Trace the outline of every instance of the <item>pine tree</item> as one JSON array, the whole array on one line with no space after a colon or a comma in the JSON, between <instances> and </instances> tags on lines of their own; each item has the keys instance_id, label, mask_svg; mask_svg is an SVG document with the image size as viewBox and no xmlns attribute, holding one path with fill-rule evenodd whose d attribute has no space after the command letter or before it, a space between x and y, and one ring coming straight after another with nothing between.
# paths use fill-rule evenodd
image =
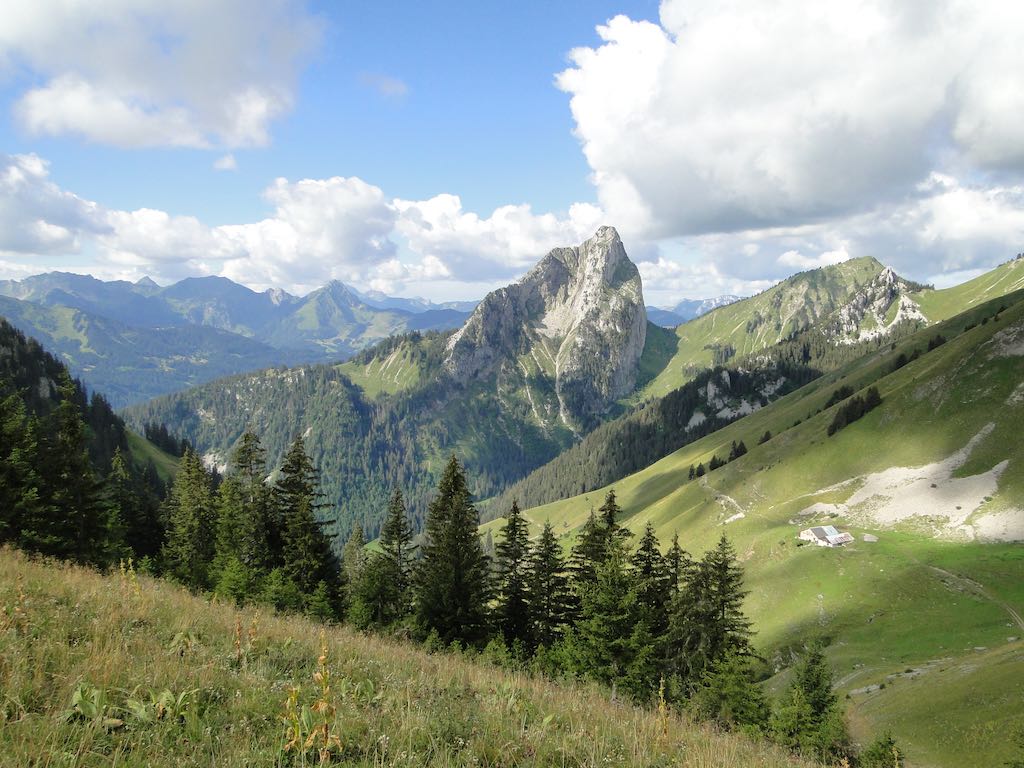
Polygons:
<instances>
[{"instance_id":1,"label":"pine tree","mask_svg":"<svg viewBox=\"0 0 1024 768\"><path fill-rule=\"evenodd\" d=\"M457 459L452 455L441 477L436 495L428 510L422 556L416 576L416 610L418 622L425 632L435 631L446 645L456 640L468 644L478 643L485 638L487 625L487 603L490 596L489 581L489 564L484 554L477 530L479 518L470 496L463 470Z\"/></svg>"},{"instance_id":2,"label":"pine tree","mask_svg":"<svg viewBox=\"0 0 1024 768\"><path fill-rule=\"evenodd\" d=\"M302 438L297 437L285 457L274 491L282 523L281 542L281 569L284 576L299 589L301 594L308 596L314 592L319 582L324 581L331 589L338 584L338 565L332 553L329 540L316 516L317 502L320 496L318 474L305 450Z\"/></svg>"},{"instance_id":3,"label":"pine tree","mask_svg":"<svg viewBox=\"0 0 1024 768\"><path fill-rule=\"evenodd\" d=\"M396 490L390 500L385 520L381 529L380 542L381 556L385 562L382 575L393 587L393 603L380 611L378 622L387 623L407 615L411 608L410 583L416 546L412 543L413 529L406 512L402 491Z\"/></svg>"},{"instance_id":4,"label":"pine tree","mask_svg":"<svg viewBox=\"0 0 1024 768\"><path fill-rule=\"evenodd\" d=\"M498 583L498 599L495 618L507 646L512 647L517 641L526 648L532 644L531 623L527 587L527 573L529 558L528 524L523 517L517 502L514 500L507 516L502 539L496 544L495 561Z\"/></svg>"},{"instance_id":5,"label":"pine tree","mask_svg":"<svg viewBox=\"0 0 1024 768\"><path fill-rule=\"evenodd\" d=\"M684 589L679 592L671 611L668 644L671 665L687 686L695 686L708 667L730 653L749 654L750 623L742 611L742 603L746 593L743 588L743 572L736 559L734 550L724 535L717 546L708 552L696 566Z\"/></svg>"},{"instance_id":6,"label":"pine tree","mask_svg":"<svg viewBox=\"0 0 1024 768\"><path fill-rule=\"evenodd\" d=\"M605 501L599 509L599 519L604 531L606 542L606 548L610 546L613 539L627 540L633 535L630 531L620 525L619 521L622 511L617 502L615 492L612 488L607 494Z\"/></svg>"},{"instance_id":7,"label":"pine tree","mask_svg":"<svg viewBox=\"0 0 1024 768\"><path fill-rule=\"evenodd\" d=\"M168 573L185 585L195 589L201 589L209 586L209 570L214 556L216 515L210 486L210 477L198 456L193 451L186 451L180 462L178 471L167 502L168 530L163 555Z\"/></svg>"},{"instance_id":8,"label":"pine tree","mask_svg":"<svg viewBox=\"0 0 1024 768\"><path fill-rule=\"evenodd\" d=\"M532 619L532 633L536 644L550 648L559 638L572 613L572 600L569 584L562 559L562 551L550 523L546 522L539 538L531 554L527 579L529 602Z\"/></svg>"}]
</instances>

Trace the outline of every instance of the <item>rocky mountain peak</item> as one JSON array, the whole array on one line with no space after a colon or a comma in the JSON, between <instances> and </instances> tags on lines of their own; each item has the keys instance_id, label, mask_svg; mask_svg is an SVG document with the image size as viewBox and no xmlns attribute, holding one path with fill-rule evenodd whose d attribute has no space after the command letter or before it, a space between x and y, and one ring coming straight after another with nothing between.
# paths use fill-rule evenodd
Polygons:
<instances>
[{"instance_id":1,"label":"rocky mountain peak","mask_svg":"<svg viewBox=\"0 0 1024 768\"><path fill-rule=\"evenodd\" d=\"M603 227L579 246L553 249L517 283L488 294L449 343L444 367L450 376L464 384L474 379L519 377L536 380L531 386L551 389L557 400L554 417L571 428L587 424L635 386L637 371L646 336L646 315L639 272L627 255L617 231L611 227ZM528 390L538 421L548 420Z\"/></svg>"}]
</instances>

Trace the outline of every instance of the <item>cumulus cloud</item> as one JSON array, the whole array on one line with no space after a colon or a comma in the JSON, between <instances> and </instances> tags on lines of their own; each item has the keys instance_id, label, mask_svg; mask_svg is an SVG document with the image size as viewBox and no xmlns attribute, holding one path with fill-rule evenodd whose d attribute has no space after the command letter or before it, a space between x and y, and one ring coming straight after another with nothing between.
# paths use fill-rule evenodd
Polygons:
<instances>
[{"instance_id":1,"label":"cumulus cloud","mask_svg":"<svg viewBox=\"0 0 1024 768\"><path fill-rule=\"evenodd\" d=\"M130 211L108 209L64 191L48 178L47 163L33 156L0 157L0 253L19 253L32 256L73 254L86 247L91 250L93 272L133 280L145 274L169 281L192 275L222 275L257 288L280 287L301 293L334 278L378 290L401 292L411 285L436 287L435 296L456 289L471 295L517 276L553 246L575 243L589 236L601 222L601 212L591 205L574 205L566 216L533 213L528 206L504 206L486 217L464 210L457 196L442 195L423 201L396 200L360 178L276 179L262 194L273 210L262 220L213 227L192 216L176 216L149 207ZM5 276L21 276L24 272L13 259L0 266Z\"/></svg>"},{"instance_id":2,"label":"cumulus cloud","mask_svg":"<svg viewBox=\"0 0 1024 768\"><path fill-rule=\"evenodd\" d=\"M396 200L394 204L399 216L396 226L397 232L408 242L410 249L424 257L435 258L465 281L493 281L512 277L521 273L554 246L577 243L590 236L603 222L603 215L598 207L588 204L575 204L570 207L567 216L561 218L552 213L534 214L529 204L501 206L484 219L476 213L464 210L460 197L449 194L441 194L424 201Z\"/></svg>"},{"instance_id":3,"label":"cumulus cloud","mask_svg":"<svg viewBox=\"0 0 1024 768\"><path fill-rule=\"evenodd\" d=\"M571 96L571 110L602 206L628 232L651 239L791 227L837 221L882 207L912 205L923 179L943 168L965 177L984 171L1024 172L1024 132L1019 130L1019 115L1024 113L1024 49L1018 43L1024 28L1024 6L955 0L927 3L863 0L840 5L794 0L766 3L664 0L659 25L618 16L597 29L603 43L571 52L571 67L558 75L555 83Z\"/></svg>"},{"instance_id":4,"label":"cumulus cloud","mask_svg":"<svg viewBox=\"0 0 1024 768\"><path fill-rule=\"evenodd\" d=\"M15 253L40 255L78 253L82 236L94 235L104 232L107 228L99 206L61 189L48 178L48 163L35 155L0 155L0 251Z\"/></svg>"},{"instance_id":5,"label":"cumulus cloud","mask_svg":"<svg viewBox=\"0 0 1024 768\"><path fill-rule=\"evenodd\" d=\"M29 73L32 86L15 102L14 113L25 130L38 135L77 135L90 141L122 147L182 146L259 146L268 143L270 122L291 109L297 71L319 40L319 25L298 0L272 0L255 4L236 0L212 0L200 3L166 3L155 0L99 0L87 3L69 3L58 0L37 0L5 15L5 23L0 26L0 66Z\"/></svg>"}]
</instances>

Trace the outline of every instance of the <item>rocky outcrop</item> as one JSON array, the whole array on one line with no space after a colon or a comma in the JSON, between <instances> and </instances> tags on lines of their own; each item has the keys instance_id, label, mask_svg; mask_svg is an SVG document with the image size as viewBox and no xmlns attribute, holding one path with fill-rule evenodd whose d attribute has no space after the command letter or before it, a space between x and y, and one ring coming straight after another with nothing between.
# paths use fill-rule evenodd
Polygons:
<instances>
[{"instance_id":1,"label":"rocky outcrop","mask_svg":"<svg viewBox=\"0 0 1024 768\"><path fill-rule=\"evenodd\" d=\"M850 344L887 335L899 325L904 323L927 324L927 320L912 296L915 287L894 272L890 267L885 267L879 274L859 289L846 304L839 308L825 325L824 332L839 344Z\"/></svg>"},{"instance_id":2,"label":"rocky outcrop","mask_svg":"<svg viewBox=\"0 0 1024 768\"><path fill-rule=\"evenodd\" d=\"M446 374L463 384L500 375L547 379L557 395L559 420L571 427L587 425L607 410L612 402L634 390L647 324L640 274L627 255L617 232L611 227L601 227L594 236L577 247L552 249L521 281L488 294L461 329L450 339L444 363Z\"/></svg>"}]
</instances>

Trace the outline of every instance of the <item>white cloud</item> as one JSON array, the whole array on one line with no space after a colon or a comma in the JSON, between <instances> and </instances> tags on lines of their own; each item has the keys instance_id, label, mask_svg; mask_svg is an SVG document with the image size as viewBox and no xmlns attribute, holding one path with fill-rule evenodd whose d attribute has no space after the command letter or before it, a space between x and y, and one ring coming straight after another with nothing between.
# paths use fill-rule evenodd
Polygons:
<instances>
[{"instance_id":1,"label":"white cloud","mask_svg":"<svg viewBox=\"0 0 1024 768\"><path fill-rule=\"evenodd\" d=\"M269 142L269 123L291 109L297 71L319 40L319 25L298 0L272 0L255 4L236 0L170 3L153 0L99 0L87 3L39 0L7 9L0 30L0 66L29 71L35 84L15 103L15 115L26 130L37 135L77 135L90 141L124 147L179 146L261 146Z\"/></svg>"},{"instance_id":2,"label":"white cloud","mask_svg":"<svg viewBox=\"0 0 1024 768\"><path fill-rule=\"evenodd\" d=\"M457 195L442 194L424 201L395 200L395 207L400 215L396 225L397 232L408 242L410 249L425 258L432 257L442 262L451 272L468 281L491 281L517 276L549 250L558 245L575 244L590 236L603 222L603 214L597 207L587 204L573 204L566 217L560 218L552 213L534 214L529 204L500 206L487 219L463 209L461 200Z\"/></svg>"},{"instance_id":3,"label":"white cloud","mask_svg":"<svg viewBox=\"0 0 1024 768\"><path fill-rule=\"evenodd\" d=\"M61 189L48 178L48 164L36 155L17 155L11 156L0 154L0 251L40 255L60 253L78 253L83 235L95 235L104 231L106 227L99 206Z\"/></svg>"},{"instance_id":4,"label":"white cloud","mask_svg":"<svg viewBox=\"0 0 1024 768\"><path fill-rule=\"evenodd\" d=\"M234 154L228 153L215 160L213 164L213 169L221 171L235 171L238 167Z\"/></svg>"},{"instance_id":5,"label":"white cloud","mask_svg":"<svg viewBox=\"0 0 1024 768\"><path fill-rule=\"evenodd\" d=\"M659 25L617 17L598 29L603 44L571 52L571 67L557 76L557 85L569 94L577 134L591 169L602 206L627 234L648 239L807 225L868 213L880 206L904 205L919 195L916 186L942 163L963 176L981 170L1024 171L1024 135L1018 119L1024 111L1024 46L1024 5L960 0L910 4L893 0L860 0L842 5L793 0L765 3L664 0Z\"/></svg>"}]
</instances>

